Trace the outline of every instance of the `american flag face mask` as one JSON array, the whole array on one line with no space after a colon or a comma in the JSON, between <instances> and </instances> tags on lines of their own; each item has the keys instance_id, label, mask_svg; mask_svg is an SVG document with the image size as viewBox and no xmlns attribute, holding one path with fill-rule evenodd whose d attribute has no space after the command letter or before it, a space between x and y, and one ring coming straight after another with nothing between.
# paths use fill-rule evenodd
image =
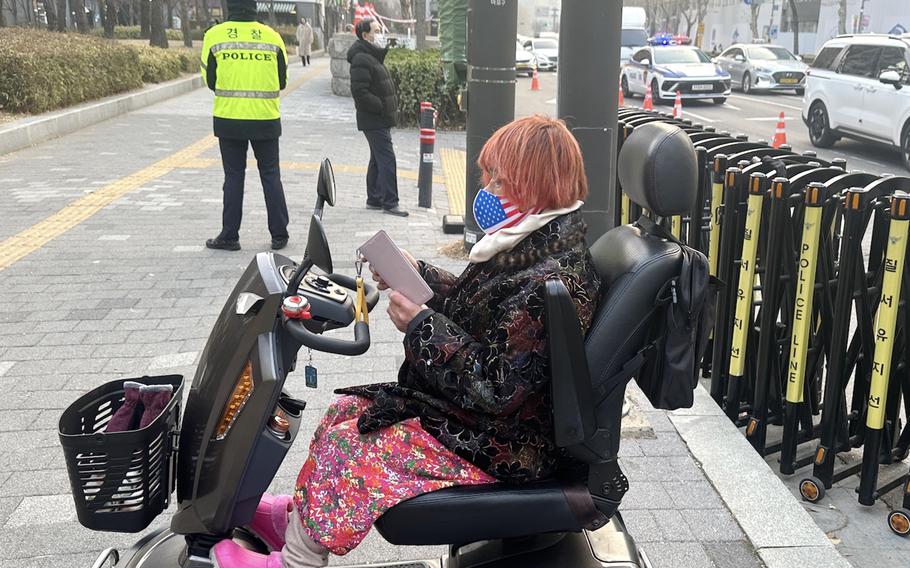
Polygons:
<instances>
[{"instance_id":1,"label":"american flag face mask","mask_svg":"<svg viewBox=\"0 0 910 568\"><path fill-rule=\"evenodd\" d=\"M497 196L490 192L485 187L478 191L473 204L473 213L479 227L488 235L492 234L502 229L515 226L529 215L540 211L536 209L523 212L506 198Z\"/></svg>"}]
</instances>

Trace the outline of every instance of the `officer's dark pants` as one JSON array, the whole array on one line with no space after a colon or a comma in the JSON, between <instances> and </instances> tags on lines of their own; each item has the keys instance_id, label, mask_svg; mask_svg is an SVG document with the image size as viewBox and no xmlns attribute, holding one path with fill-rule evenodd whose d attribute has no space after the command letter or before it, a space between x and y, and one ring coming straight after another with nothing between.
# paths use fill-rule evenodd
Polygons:
<instances>
[{"instance_id":1,"label":"officer's dark pants","mask_svg":"<svg viewBox=\"0 0 910 568\"><path fill-rule=\"evenodd\" d=\"M367 130L363 132L370 146L371 154L367 176L367 205L378 206L390 210L398 205L397 167L390 129L379 129L375 130Z\"/></svg>"},{"instance_id":2,"label":"officer's dark pants","mask_svg":"<svg viewBox=\"0 0 910 568\"><path fill-rule=\"evenodd\" d=\"M220 149L225 177L223 188L223 228L220 236L223 240L232 241L239 240L239 232L242 216L245 173L247 162L247 150L248 144L252 145L257 164L264 193L268 217L268 227L273 238L287 238L288 212L280 176L279 159L279 139L247 140L219 138Z\"/></svg>"}]
</instances>

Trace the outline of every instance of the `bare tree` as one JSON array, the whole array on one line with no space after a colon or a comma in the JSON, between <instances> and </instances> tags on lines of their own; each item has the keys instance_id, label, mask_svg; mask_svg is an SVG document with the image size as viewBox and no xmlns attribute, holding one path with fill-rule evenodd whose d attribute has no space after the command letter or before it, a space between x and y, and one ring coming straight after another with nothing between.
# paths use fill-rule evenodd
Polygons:
<instances>
[{"instance_id":1,"label":"bare tree","mask_svg":"<svg viewBox=\"0 0 910 568\"><path fill-rule=\"evenodd\" d=\"M840 0L838 6L838 33L842 35L847 33L846 27L847 11L847 0Z\"/></svg>"},{"instance_id":2,"label":"bare tree","mask_svg":"<svg viewBox=\"0 0 910 568\"><path fill-rule=\"evenodd\" d=\"M118 15L118 4L117 0L105 0L104 4L105 16L103 24L104 32L104 36L108 38L113 38Z\"/></svg>"},{"instance_id":3,"label":"bare tree","mask_svg":"<svg viewBox=\"0 0 910 568\"><path fill-rule=\"evenodd\" d=\"M67 29L67 0L56 0L56 12L57 16L56 29L59 32L65 32Z\"/></svg>"},{"instance_id":4,"label":"bare tree","mask_svg":"<svg viewBox=\"0 0 910 568\"><path fill-rule=\"evenodd\" d=\"M794 54L799 55L799 16L796 3L796 0L789 0L790 16L790 25L793 35L793 50Z\"/></svg>"},{"instance_id":5,"label":"bare tree","mask_svg":"<svg viewBox=\"0 0 910 568\"><path fill-rule=\"evenodd\" d=\"M402 15L401 19L406 20L411 20L413 11L412 10L412 0L400 0L401 9Z\"/></svg>"},{"instance_id":6,"label":"bare tree","mask_svg":"<svg viewBox=\"0 0 910 568\"><path fill-rule=\"evenodd\" d=\"M190 0L180 0L180 7L181 29L183 37L183 45L186 47L193 48L193 43L190 21L190 15L189 6Z\"/></svg>"},{"instance_id":7,"label":"bare tree","mask_svg":"<svg viewBox=\"0 0 910 568\"><path fill-rule=\"evenodd\" d=\"M88 22L86 16L86 12L84 0L71 0L71 6L74 13L75 24L78 32L84 34L89 33Z\"/></svg>"},{"instance_id":8,"label":"bare tree","mask_svg":"<svg viewBox=\"0 0 910 568\"><path fill-rule=\"evenodd\" d=\"M140 39L150 39L150 6L151 0L138 0L140 9L139 11L140 21Z\"/></svg>"},{"instance_id":9,"label":"bare tree","mask_svg":"<svg viewBox=\"0 0 910 568\"><path fill-rule=\"evenodd\" d=\"M200 25L205 29L208 25L211 18L208 6L206 0L196 0L196 11L197 17L200 21Z\"/></svg>"},{"instance_id":10,"label":"bare tree","mask_svg":"<svg viewBox=\"0 0 910 568\"><path fill-rule=\"evenodd\" d=\"M426 23L426 0L416 0L415 10L416 28L416 49L426 49L426 36L427 32Z\"/></svg>"},{"instance_id":11,"label":"bare tree","mask_svg":"<svg viewBox=\"0 0 910 568\"><path fill-rule=\"evenodd\" d=\"M47 22L47 29L50 31L55 31L57 24L57 20L56 5L54 1L49 1L44 4L45 13ZM2 20L3 0L0 0L0 26L3 26Z\"/></svg>"},{"instance_id":12,"label":"bare tree","mask_svg":"<svg viewBox=\"0 0 910 568\"><path fill-rule=\"evenodd\" d=\"M164 11L163 0L151 0L150 5L150 12L149 16L150 24L150 45L167 49L169 46L163 20L164 16Z\"/></svg>"},{"instance_id":13,"label":"bare tree","mask_svg":"<svg viewBox=\"0 0 910 568\"><path fill-rule=\"evenodd\" d=\"M6 25L5 18L5 9L4 4L5 4L4 0L0 0L0 27L4 27Z\"/></svg>"}]
</instances>

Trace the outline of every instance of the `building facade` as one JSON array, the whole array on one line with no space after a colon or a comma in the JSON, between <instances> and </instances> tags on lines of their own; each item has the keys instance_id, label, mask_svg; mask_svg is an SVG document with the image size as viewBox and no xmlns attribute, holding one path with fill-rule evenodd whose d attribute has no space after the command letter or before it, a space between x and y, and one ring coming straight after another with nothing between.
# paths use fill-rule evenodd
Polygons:
<instances>
[{"instance_id":1,"label":"building facade","mask_svg":"<svg viewBox=\"0 0 910 568\"><path fill-rule=\"evenodd\" d=\"M794 34L791 28L789 0L753 0L748 4L743 0L709 0L709 9L704 21L704 38L701 47L707 50L728 46L734 43L751 41L753 34L751 27L752 2L757 2L757 28L759 39L770 39L771 43L781 45L792 50L794 46ZM910 30L910 0L847 0L846 33L902 33ZM814 53L828 40L839 34L838 6L841 0L796 0L799 19L799 52L803 54Z\"/></svg>"}]
</instances>

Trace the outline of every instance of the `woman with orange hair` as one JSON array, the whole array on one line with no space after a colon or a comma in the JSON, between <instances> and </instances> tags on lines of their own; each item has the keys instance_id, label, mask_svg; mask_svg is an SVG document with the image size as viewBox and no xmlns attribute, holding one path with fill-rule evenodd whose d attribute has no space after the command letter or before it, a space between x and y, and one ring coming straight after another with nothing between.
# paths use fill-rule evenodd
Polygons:
<instances>
[{"instance_id":1,"label":"woman with orange hair","mask_svg":"<svg viewBox=\"0 0 910 568\"><path fill-rule=\"evenodd\" d=\"M473 204L474 215L486 235L471 249L469 265L459 277L407 255L435 293L428 305L415 305L397 291L390 292L388 314L404 336L405 361L395 382L343 389L317 428L293 497L264 496L251 528L275 551L269 557L244 550L229 540L215 546L213 556L222 568L238 566L264 568L326 566L327 553L345 554L361 542L377 518L394 505L421 494L452 486L497 482L521 483L553 476L566 462L554 443L547 330L544 321L544 283L558 276L571 294L584 332L590 326L598 300L600 283L585 245L585 226L579 210L588 191L582 158L577 142L561 121L534 115L506 125L491 136L478 158L485 186ZM373 272L380 289L388 289L380 275Z\"/></svg>"}]
</instances>

